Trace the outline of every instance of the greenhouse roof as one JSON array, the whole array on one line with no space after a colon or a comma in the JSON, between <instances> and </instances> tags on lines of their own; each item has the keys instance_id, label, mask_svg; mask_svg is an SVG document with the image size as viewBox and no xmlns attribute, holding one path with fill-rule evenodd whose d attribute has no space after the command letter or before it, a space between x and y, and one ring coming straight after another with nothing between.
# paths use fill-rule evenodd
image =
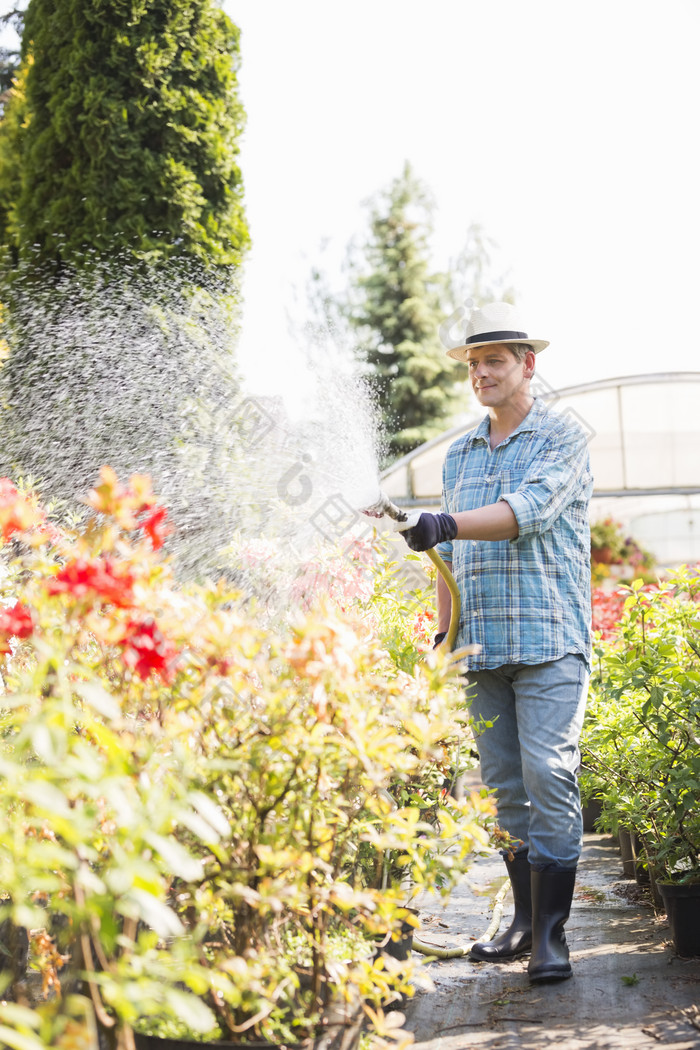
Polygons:
<instances>
[{"instance_id":1,"label":"greenhouse roof","mask_svg":"<svg viewBox=\"0 0 700 1050\"><path fill-rule=\"evenodd\" d=\"M548 404L552 411L576 418L588 436L595 496L631 496L700 493L700 371L625 376L555 390L533 380L531 390ZM389 496L403 505L432 506L440 502L442 465L449 445L478 424L485 413L481 412L419 447L393 464L382 474L382 486Z\"/></svg>"}]
</instances>

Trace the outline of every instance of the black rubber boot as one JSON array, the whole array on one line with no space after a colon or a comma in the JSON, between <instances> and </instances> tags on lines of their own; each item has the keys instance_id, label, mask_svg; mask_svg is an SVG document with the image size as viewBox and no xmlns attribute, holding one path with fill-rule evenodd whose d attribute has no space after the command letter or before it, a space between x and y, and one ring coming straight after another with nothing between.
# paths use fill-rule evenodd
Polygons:
<instances>
[{"instance_id":1,"label":"black rubber boot","mask_svg":"<svg viewBox=\"0 0 700 1050\"><path fill-rule=\"evenodd\" d=\"M511 925L503 934L490 942L476 943L471 948L469 957L474 960L498 962L516 958L530 951L532 939L531 871L526 851L514 855L513 860L505 859L514 897L515 911Z\"/></svg>"},{"instance_id":2,"label":"black rubber boot","mask_svg":"<svg viewBox=\"0 0 700 1050\"><path fill-rule=\"evenodd\" d=\"M572 970L569 960L569 952L563 928L569 916L574 888L576 874L575 870L531 871L532 897L533 940L531 956L528 966L530 982L545 982L562 980L572 977Z\"/></svg>"}]
</instances>

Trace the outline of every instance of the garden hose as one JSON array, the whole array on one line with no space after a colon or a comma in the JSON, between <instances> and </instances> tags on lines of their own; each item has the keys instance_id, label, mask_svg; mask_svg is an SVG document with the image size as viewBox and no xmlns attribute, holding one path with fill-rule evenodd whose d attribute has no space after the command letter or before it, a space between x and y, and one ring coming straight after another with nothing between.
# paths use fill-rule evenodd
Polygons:
<instances>
[{"instance_id":1,"label":"garden hose","mask_svg":"<svg viewBox=\"0 0 700 1050\"><path fill-rule=\"evenodd\" d=\"M465 946L459 946L452 948L441 948L422 941L414 936L412 943L412 950L424 955L433 957L441 960L464 957L468 955L471 949L471 943ZM508 878L495 896L491 922L483 935L477 938L478 943L485 943L493 940L500 927L502 917L504 901L511 884Z\"/></svg>"},{"instance_id":2,"label":"garden hose","mask_svg":"<svg viewBox=\"0 0 700 1050\"><path fill-rule=\"evenodd\" d=\"M425 551L448 588L451 598L450 620L447 632L439 647L444 646L448 653L453 651L458 630L461 611L461 599L455 578L445 562L435 549L431 548ZM412 940L412 950L430 957L443 960L467 956L471 949L471 943L465 946L450 948L441 948L427 943L414 936ZM381 490L377 501L362 511L367 515L373 517L381 517L385 515L402 524L409 522L408 514L395 505ZM498 931L502 918L503 902L510 886L510 881L506 880L494 899L492 920L484 934L478 939L481 943L491 941Z\"/></svg>"},{"instance_id":3,"label":"garden hose","mask_svg":"<svg viewBox=\"0 0 700 1050\"><path fill-rule=\"evenodd\" d=\"M451 652L454 646L458 629L461 609L461 601L459 591L452 573L436 550L432 548L425 552L433 563L447 585L451 598L451 612L449 626L443 643L447 651ZM386 516L406 527L411 527L408 513L395 505L384 492L380 491L376 501L362 510L365 515L378 518Z\"/></svg>"},{"instance_id":4,"label":"garden hose","mask_svg":"<svg viewBox=\"0 0 700 1050\"><path fill-rule=\"evenodd\" d=\"M458 630L461 607L461 599L457 585L451 570L433 547L425 552L433 563L447 586L451 597L451 609L449 626L443 643L448 653L453 650Z\"/></svg>"}]
</instances>

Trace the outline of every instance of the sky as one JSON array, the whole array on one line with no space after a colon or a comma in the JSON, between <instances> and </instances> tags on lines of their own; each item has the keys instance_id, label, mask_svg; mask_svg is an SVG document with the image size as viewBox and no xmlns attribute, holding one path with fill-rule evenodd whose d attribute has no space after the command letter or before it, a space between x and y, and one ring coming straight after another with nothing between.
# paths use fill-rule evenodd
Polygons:
<instances>
[{"instance_id":1,"label":"sky","mask_svg":"<svg viewBox=\"0 0 700 1050\"><path fill-rule=\"evenodd\" d=\"M629 374L697 370L699 338L694 320L699 280L700 215L696 147L700 74L697 52L700 7L692 0L569 0L355 0L351 2L224 0L224 8L241 29L240 93L248 116L241 154L247 212L253 244L244 278L245 305L240 355L255 392L292 394L305 384L302 348L289 331L288 314L303 315L303 290L312 265L319 264L336 274L349 240L367 235L367 200L390 183L408 160L436 199L433 265L445 270L463 247L470 224L476 222L500 246L494 272L508 271L527 333L552 343L537 359L541 377L555 387Z\"/></svg>"},{"instance_id":2,"label":"sky","mask_svg":"<svg viewBox=\"0 0 700 1050\"><path fill-rule=\"evenodd\" d=\"M305 288L312 266L320 265L336 284L348 242L367 236L369 199L399 175L407 159L436 201L432 265L447 270L462 248L470 225L477 222L498 247L493 273L507 272L527 332L552 344L537 360L541 378L556 387L628 374L699 369L697 324L694 319L699 281L700 214L696 147L700 74L697 52L700 6L692 0L424 0L223 0L224 9L241 29L240 94L248 116L240 156L252 245L243 276L244 310L239 354L251 393L299 397L308 381L298 328L305 318Z\"/></svg>"}]
</instances>

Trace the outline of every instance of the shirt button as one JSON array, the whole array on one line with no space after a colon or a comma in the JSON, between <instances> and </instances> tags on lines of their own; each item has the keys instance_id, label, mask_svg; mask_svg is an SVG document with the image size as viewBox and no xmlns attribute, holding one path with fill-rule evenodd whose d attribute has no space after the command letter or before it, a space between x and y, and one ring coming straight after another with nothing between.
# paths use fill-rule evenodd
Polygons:
<instances>
[{"instance_id":1,"label":"shirt button","mask_svg":"<svg viewBox=\"0 0 700 1050\"><path fill-rule=\"evenodd\" d=\"M472 581L475 581L477 579L476 575L472 575L471 578Z\"/></svg>"},{"instance_id":2,"label":"shirt button","mask_svg":"<svg viewBox=\"0 0 700 1050\"><path fill-rule=\"evenodd\" d=\"M491 476L487 476L489 475L485 476L484 480L488 482L492 480Z\"/></svg>"},{"instance_id":3,"label":"shirt button","mask_svg":"<svg viewBox=\"0 0 700 1050\"><path fill-rule=\"evenodd\" d=\"M472 545L475 546L477 545L477 541L476 540L472 540Z\"/></svg>"}]
</instances>

